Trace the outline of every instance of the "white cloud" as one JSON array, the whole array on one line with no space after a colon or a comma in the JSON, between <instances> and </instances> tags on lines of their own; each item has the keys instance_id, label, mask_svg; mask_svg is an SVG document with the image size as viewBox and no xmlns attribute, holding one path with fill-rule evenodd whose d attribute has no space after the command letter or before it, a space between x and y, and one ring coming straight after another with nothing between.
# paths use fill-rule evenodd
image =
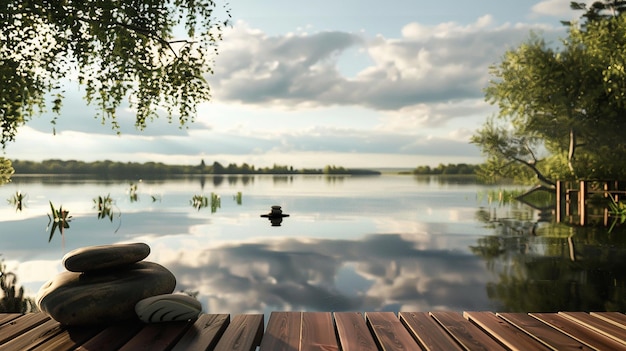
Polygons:
<instances>
[{"instance_id":1,"label":"white cloud","mask_svg":"<svg viewBox=\"0 0 626 351\"><path fill-rule=\"evenodd\" d=\"M543 15L566 18L572 15L572 11L569 6L571 1L569 0L543 0L534 5L531 9L533 13L539 15Z\"/></svg>"},{"instance_id":2,"label":"white cloud","mask_svg":"<svg viewBox=\"0 0 626 351\"><path fill-rule=\"evenodd\" d=\"M432 38L443 38L457 36L463 33L474 32L482 30L488 27L494 23L494 18L490 15L484 15L476 20L475 22L464 26L454 22L447 22L429 26L414 22L405 25L402 29L402 34L404 38L411 40L429 40Z\"/></svg>"},{"instance_id":3,"label":"white cloud","mask_svg":"<svg viewBox=\"0 0 626 351\"><path fill-rule=\"evenodd\" d=\"M483 102L483 89L489 80L488 67L499 60L506 49L516 46L527 38L531 30L537 30L552 38L563 31L562 27L522 23L498 24L492 15L482 15L467 23L443 22L432 24L415 21L400 27L403 33L397 37L373 36L366 31L298 31L286 34L271 34L239 20L225 35L216 63L215 74L208 77L215 101L200 106L196 123L182 129L162 118L150 123L144 132L135 130L133 113L125 107L120 110L118 119L123 128L121 137L94 117L95 108L86 107L79 90L68 87L65 104L56 126L57 136L53 137L49 114L29 121L28 126L21 129L16 142L7 146L7 154L12 158L37 160L51 158L92 160L153 161L196 164L200 158L222 162L246 162L261 166L277 163L311 167L322 167L327 164L350 166L389 166L425 164L479 160L479 151L467 146L467 131L475 130L493 110Z\"/></svg>"},{"instance_id":4,"label":"white cloud","mask_svg":"<svg viewBox=\"0 0 626 351\"><path fill-rule=\"evenodd\" d=\"M301 109L306 107L339 105L360 106L377 110L394 110L453 99L480 98L488 77L488 67L501 56L507 48L515 46L527 38L532 27L506 25L495 28L493 18L487 15L466 26L451 22L430 26L414 22L403 27L403 38L386 38L380 35L369 39L365 35L337 31L279 36L268 36L240 21L226 37L227 45L223 46L217 62L217 74L211 78L216 98L221 101L235 101L247 104L270 106L290 106ZM352 79L338 69L338 58L345 52L352 49L363 50L369 63Z\"/></svg>"}]
</instances>

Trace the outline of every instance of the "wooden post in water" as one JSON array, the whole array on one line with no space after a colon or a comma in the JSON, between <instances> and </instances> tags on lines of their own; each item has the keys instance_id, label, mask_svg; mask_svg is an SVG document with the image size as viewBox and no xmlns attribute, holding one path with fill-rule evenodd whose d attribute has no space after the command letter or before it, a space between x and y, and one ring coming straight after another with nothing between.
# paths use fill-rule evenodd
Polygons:
<instances>
[{"instance_id":1,"label":"wooden post in water","mask_svg":"<svg viewBox=\"0 0 626 351\"><path fill-rule=\"evenodd\" d=\"M587 181L581 179L580 183L580 187L578 197L579 202L578 206L578 210L580 218L580 225L584 227L587 223L587 215L588 217L586 204L587 196Z\"/></svg>"},{"instance_id":2,"label":"wooden post in water","mask_svg":"<svg viewBox=\"0 0 626 351\"><path fill-rule=\"evenodd\" d=\"M561 223L563 214L563 181L557 181L556 184L556 190L555 188L556 196L556 223Z\"/></svg>"},{"instance_id":3,"label":"wooden post in water","mask_svg":"<svg viewBox=\"0 0 626 351\"><path fill-rule=\"evenodd\" d=\"M572 217L572 206L571 197L572 193L574 190L570 188L571 186L571 182L564 182L565 186L565 215L567 218L569 223L571 224L573 220Z\"/></svg>"},{"instance_id":4,"label":"wooden post in water","mask_svg":"<svg viewBox=\"0 0 626 351\"><path fill-rule=\"evenodd\" d=\"M610 191L614 189L610 181L607 181L603 183L604 197L608 199L611 195ZM604 226L608 226L609 224L609 211L608 207L605 207L603 213L603 222Z\"/></svg>"}]
</instances>

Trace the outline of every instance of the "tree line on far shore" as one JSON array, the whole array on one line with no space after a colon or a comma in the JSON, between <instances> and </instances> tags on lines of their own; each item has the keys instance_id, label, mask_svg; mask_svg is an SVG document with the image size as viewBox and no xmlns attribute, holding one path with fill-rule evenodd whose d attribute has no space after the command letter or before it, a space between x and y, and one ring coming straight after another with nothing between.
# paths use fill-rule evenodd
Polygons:
<instances>
[{"instance_id":1,"label":"tree line on far shore","mask_svg":"<svg viewBox=\"0 0 626 351\"><path fill-rule=\"evenodd\" d=\"M296 174L361 175L380 175L381 171L366 169L353 169L332 165L328 165L323 168L309 168L297 169L292 166L279 165L275 164L271 167L257 167L244 163L240 165L232 163L225 166L218 162L207 164L203 160L197 165L170 165L159 162L117 162L108 160L90 162L71 160L48 159L40 162L21 160L13 160L12 165L17 175L34 174L60 174L93 175L105 177L128 177L137 178L164 177L178 175L190 175L213 174L217 175L240 174ZM420 166L403 174L426 175L474 175L480 166L462 163L458 164L440 164L434 167L428 166Z\"/></svg>"},{"instance_id":2,"label":"tree line on far shore","mask_svg":"<svg viewBox=\"0 0 626 351\"><path fill-rule=\"evenodd\" d=\"M471 175L476 174L479 169L480 165L474 165L462 163L457 164L447 164L449 165L440 164L436 167L424 166L419 166L412 171L412 174L417 175Z\"/></svg>"},{"instance_id":3,"label":"tree line on far shore","mask_svg":"<svg viewBox=\"0 0 626 351\"><path fill-rule=\"evenodd\" d=\"M279 165L275 164L271 167L258 168L246 163L239 165L232 163L225 166L218 162L214 162L208 166L203 159L199 165L169 165L159 162L147 162L143 163L133 162L118 162L107 160L90 162L71 160L50 159L39 162L19 160L13 160L12 165L16 175L33 174L60 174L93 175L117 178L122 177L143 178L172 176L176 175L229 174L316 174L347 175L377 175L381 173L375 170L359 169L351 169L332 165L328 165L321 169L313 168L296 169L292 166Z\"/></svg>"}]
</instances>

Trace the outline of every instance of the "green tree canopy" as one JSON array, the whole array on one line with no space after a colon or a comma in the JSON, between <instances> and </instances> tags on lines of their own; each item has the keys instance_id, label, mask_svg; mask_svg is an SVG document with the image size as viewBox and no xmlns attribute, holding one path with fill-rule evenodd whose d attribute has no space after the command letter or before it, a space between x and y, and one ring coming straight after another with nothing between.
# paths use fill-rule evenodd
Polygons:
<instances>
[{"instance_id":1,"label":"green tree canopy","mask_svg":"<svg viewBox=\"0 0 626 351\"><path fill-rule=\"evenodd\" d=\"M555 179L590 178L619 178L626 174L626 145L624 135L626 124L626 73L623 68L626 63L626 17L621 10L623 6L621 1L595 2L589 10L583 3L572 3L573 8L586 10L582 23L568 23L568 34L559 47L551 47L536 35L517 48L506 52L500 64L491 68L491 73L494 78L486 89L486 100L499 107L499 113L488 121L472 138L472 142L480 146L488 159L481 171L489 177L503 176L524 179L536 178L551 185Z\"/></svg>"},{"instance_id":2,"label":"green tree canopy","mask_svg":"<svg viewBox=\"0 0 626 351\"><path fill-rule=\"evenodd\" d=\"M60 111L64 92L62 84L67 79L75 80L84 87L87 102L96 104L103 122L110 122L114 129L119 130L116 120L116 111L122 102L127 100L136 112L136 127L143 128L148 120L156 116L156 106L164 107L170 119L175 116L182 125L194 118L197 104L210 99L210 89L203 75L212 72L213 57L223 29L228 24L229 10L224 8L224 20L220 20L214 15L217 5L211 0L5 0L0 2L0 124L1 132L0 143L4 146L15 139L18 127L24 124L35 114L49 108L56 113Z\"/></svg>"},{"instance_id":3,"label":"green tree canopy","mask_svg":"<svg viewBox=\"0 0 626 351\"><path fill-rule=\"evenodd\" d=\"M2 185L10 181L10 179L14 172L14 169L10 160L3 157L0 157L0 185Z\"/></svg>"}]
</instances>

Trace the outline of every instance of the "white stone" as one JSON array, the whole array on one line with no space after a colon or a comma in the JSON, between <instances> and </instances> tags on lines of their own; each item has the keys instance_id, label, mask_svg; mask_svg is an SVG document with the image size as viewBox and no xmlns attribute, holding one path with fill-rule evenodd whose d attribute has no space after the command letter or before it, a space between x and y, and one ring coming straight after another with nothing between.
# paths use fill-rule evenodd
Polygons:
<instances>
[{"instance_id":1,"label":"white stone","mask_svg":"<svg viewBox=\"0 0 626 351\"><path fill-rule=\"evenodd\" d=\"M191 296L184 294L164 294L146 298L138 302L135 306L135 311L141 321L148 323L178 321L184 321L197 319L202 309L200 302Z\"/></svg>"}]
</instances>

